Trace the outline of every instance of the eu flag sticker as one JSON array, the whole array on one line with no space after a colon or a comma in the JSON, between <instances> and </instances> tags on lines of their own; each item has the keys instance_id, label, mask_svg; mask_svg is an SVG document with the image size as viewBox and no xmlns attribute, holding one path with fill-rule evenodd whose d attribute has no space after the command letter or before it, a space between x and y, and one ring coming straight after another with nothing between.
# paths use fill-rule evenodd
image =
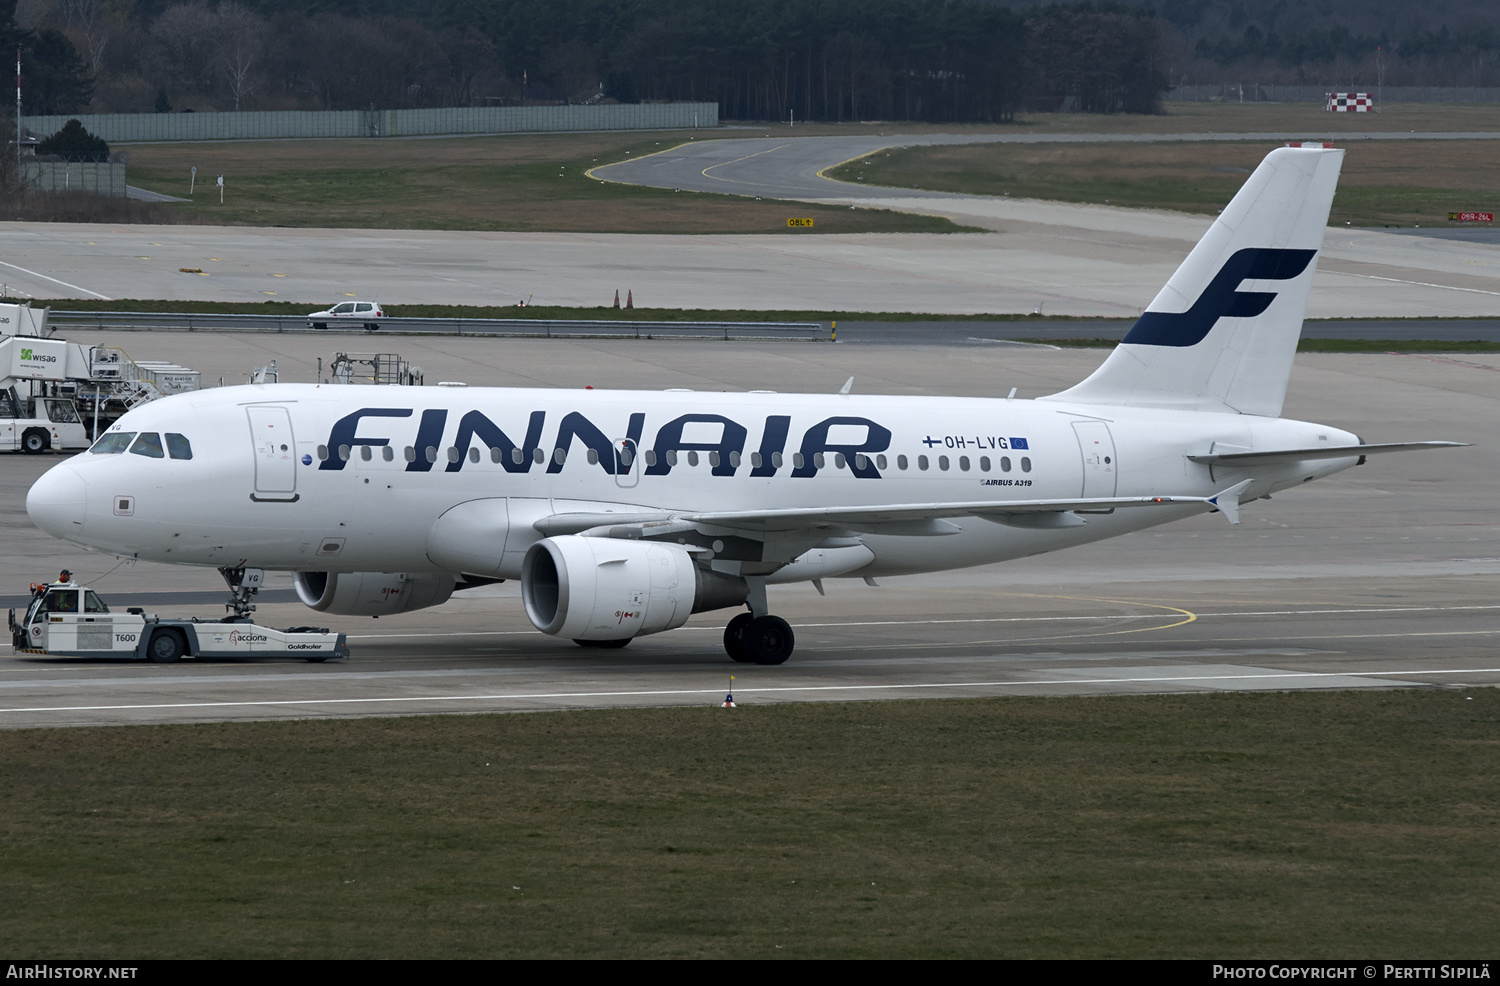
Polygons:
<instances>
[{"instance_id":1,"label":"eu flag sticker","mask_svg":"<svg viewBox=\"0 0 1500 986\"><path fill-rule=\"evenodd\" d=\"M1015 450L1029 450L1027 439L1023 438L1011 437L1009 440L1011 448Z\"/></svg>"}]
</instances>

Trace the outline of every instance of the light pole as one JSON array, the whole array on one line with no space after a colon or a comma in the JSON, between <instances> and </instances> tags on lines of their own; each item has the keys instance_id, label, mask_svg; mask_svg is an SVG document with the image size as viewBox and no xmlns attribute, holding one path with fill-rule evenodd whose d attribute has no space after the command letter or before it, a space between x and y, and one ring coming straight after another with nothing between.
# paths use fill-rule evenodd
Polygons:
<instances>
[{"instance_id":1,"label":"light pole","mask_svg":"<svg viewBox=\"0 0 1500 986\"><path fill-rule=\"evenodd\" d=\"M17 180L19 180L21 168L21 112L22 108L21 91L21 46L18 42L16 54L16 155Z\"/></svg>"}]
</instances>

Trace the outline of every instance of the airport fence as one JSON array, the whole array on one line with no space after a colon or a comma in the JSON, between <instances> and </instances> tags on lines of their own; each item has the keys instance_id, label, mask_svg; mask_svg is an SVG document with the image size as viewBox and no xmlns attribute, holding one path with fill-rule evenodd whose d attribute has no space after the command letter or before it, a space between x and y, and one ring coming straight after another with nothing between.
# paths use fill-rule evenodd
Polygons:
<instances>
[{"instance_id":1,"label":"airport fence","mask_svg":"<svg viewBox=\"0 0 1500 986\"><path fill-rule=\"evenodd\" d=\"M1500 87L1410 87L1359 85L1329 86L1247 84L1185 85L1171 88L1165 98L1169 101L1202 102L1325 102L1331 91L1353 91L1368 92L1375 96L1377 106L1383 103L1500 103Z\"/></svg>"},{"instance_id":2,"label":"airport fence","mask_svg":"<svg viewBox=\"0 0 1500 986\"><path fill-rule=\"evenodd\" d=\"M85 328L89 329L266 332L331 332L349 334L438 334L532 338L601 338L825 341L831 338L831 325L817 322L756 322L425 318L381 317L379 330L365 330L360 323L342 324L330 319L327 330L313 330L306 315L159 313L51 310L47 322L54 328Z\"/></svg>"},{"instance_id":3,"label":"airport fence","mask_svg":"<svg viewBox=\"0 0 1500 986\"><path fill-rule=\"evenodd\" d=\"M22 116L22 127L42 136L55 133L70 119L78 119L89 132L111 143L178 142L208 140L426 136L448 134L488 134L534 132L711 128L718 125L718 103L706 102L596 105L443 108L353 111L261 111L249 112L106 114Z\"/></svg>"},{"instance_id":4,"label":"airport fence","mask_svg":"<svg viewBox=\"0 0 1500 986\"><path fill-rule=\"evenodd\" d=\"M22 176L24 183L31 189L47 192L80 191L121 198L126 197L126 164L113 162L22 161Z\"/></svg>"}]
</instances>

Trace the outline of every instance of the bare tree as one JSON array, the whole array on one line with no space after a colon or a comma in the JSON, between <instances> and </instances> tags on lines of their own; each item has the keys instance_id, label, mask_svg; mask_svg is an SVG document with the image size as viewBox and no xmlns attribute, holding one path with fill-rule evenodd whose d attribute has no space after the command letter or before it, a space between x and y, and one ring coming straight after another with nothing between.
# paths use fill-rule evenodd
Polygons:
<instances>
[{"instance_id":1,"label":"bare tree","mask_svg":"<svg viewBox=\"0 0 1500 986\"><path fill-rule=\"evenodd\" d=\"M232 95L235 110L241 109L242 101L255 87L257 81L252 75L252 71L261 60L266 47L267 27L263 19L248 8L233 2L223 2L218 9L219 33L218 63Z\"/></svg>"},{"instance_id":2,"label":"bare tree","mask_svg":"<svg viewBox=\"0 0 1500 986\"><path fill-rule=\"evenodd\" d=\"M161 85L209 97L216 88L219 18L202 0L193 0L166 8L152 26L151 33L155 54L154 62Z\"/></svg>"}]
</instances>

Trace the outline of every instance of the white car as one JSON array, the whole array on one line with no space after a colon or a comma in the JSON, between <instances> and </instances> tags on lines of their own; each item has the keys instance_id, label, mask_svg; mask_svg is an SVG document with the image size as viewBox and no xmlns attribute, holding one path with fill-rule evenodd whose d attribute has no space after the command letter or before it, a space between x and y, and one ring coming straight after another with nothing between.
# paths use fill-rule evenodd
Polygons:
<instances>
[{"instance_id":1,"label":"white car","mask_svg":"<svg viewBox=\"0 0 1500 986\"><path fill-rule=\"evenodd\" d=\"M349 321L359 321L365 329L374 331L379 328L378 319L385 318L379 303L362 301L352 301L338 304L329 309L312 313L307 316L309 326L314 329L328 329L328 322Z\"/></svg>"}]
</instances>

